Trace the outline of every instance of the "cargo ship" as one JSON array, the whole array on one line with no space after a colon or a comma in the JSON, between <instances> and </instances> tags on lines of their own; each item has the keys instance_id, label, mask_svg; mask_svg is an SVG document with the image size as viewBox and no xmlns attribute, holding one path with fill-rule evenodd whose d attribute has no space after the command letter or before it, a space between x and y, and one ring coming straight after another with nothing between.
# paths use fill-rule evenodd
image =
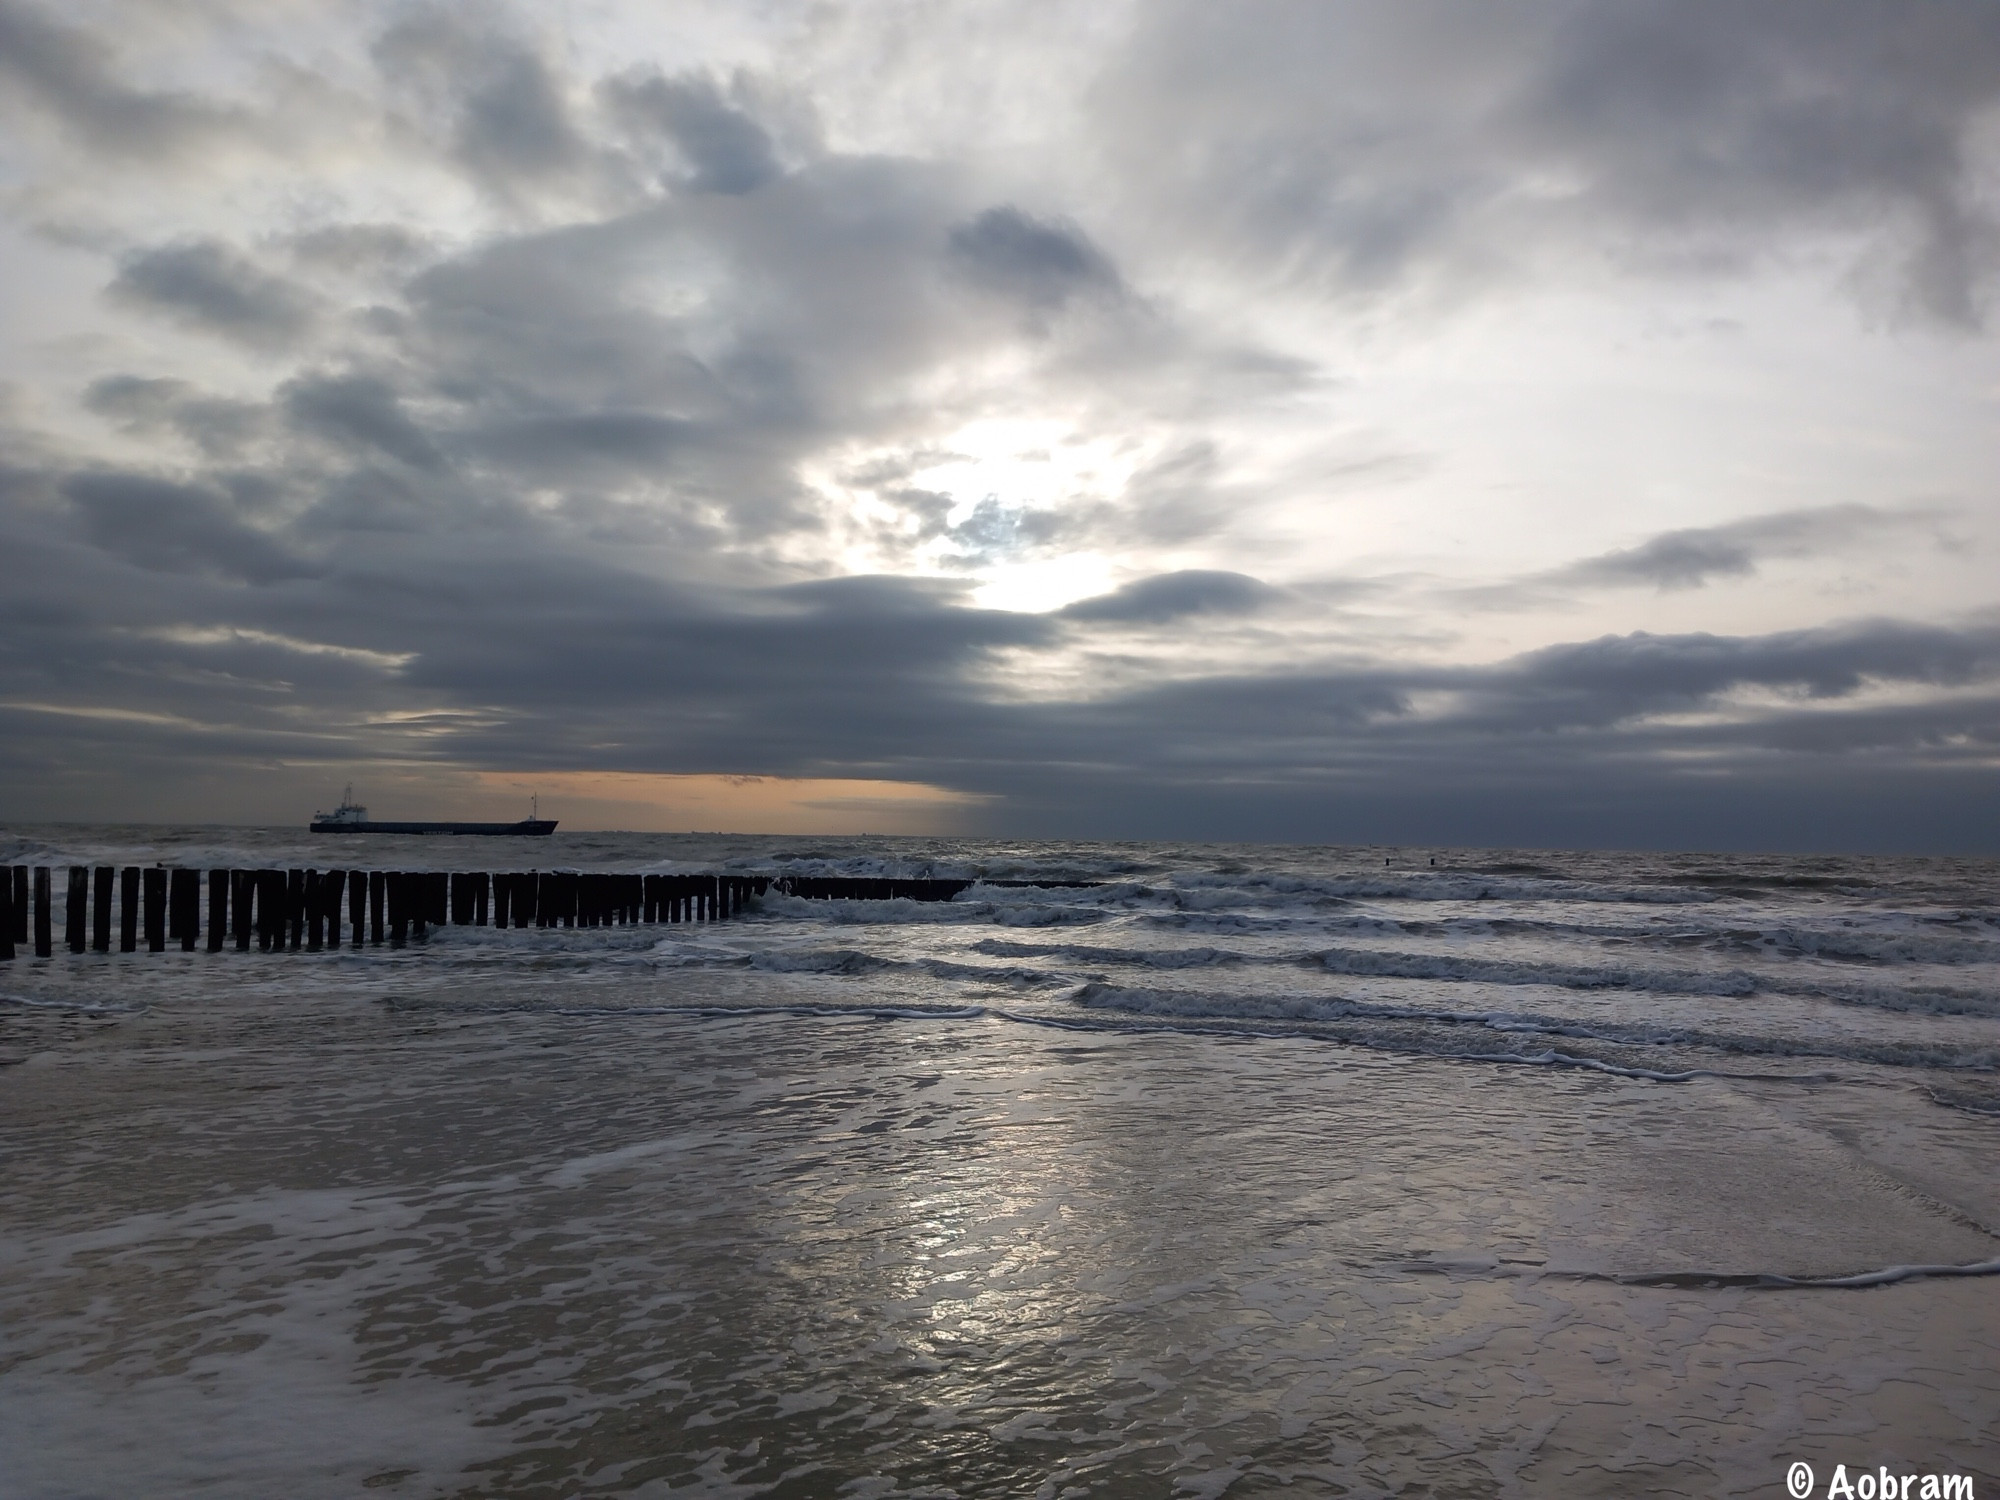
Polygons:
<instances>
[{"instance_id":1,"label":"cargo ship","mask_svg":"<svg viewBox=\"0 0 2000 1500\"><path fill-rule=\"evenodd\" d=\"M531 804L531 817L517 822L375 821L369 819L367 809L353 802L353 788L349 784L340 804L333 813L315 812L308 831L318 834L354 833L375 834L507 836L546 836L552 834L558 821L538 818L538 800Z\"/></svg>"}]
</instances>

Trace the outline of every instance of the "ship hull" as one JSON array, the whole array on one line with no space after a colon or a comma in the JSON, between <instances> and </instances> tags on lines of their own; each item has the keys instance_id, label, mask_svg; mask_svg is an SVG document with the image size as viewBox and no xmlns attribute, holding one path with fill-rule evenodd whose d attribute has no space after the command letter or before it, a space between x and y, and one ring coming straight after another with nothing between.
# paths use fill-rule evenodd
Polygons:
<instances>
[{"instance_id":1,"label":"ship hull","mask_svg":"<svg viewBox=\"0 0 2000 1500\"><path fill-rule=\"evenodd\" d=\"M318 834L385 834L463 836L548 836L556 829L557 820L528 819L513 823L360 821L343 821L323 819L313 821L309 826L311 832Z\"/></svg>"}]
</instances>

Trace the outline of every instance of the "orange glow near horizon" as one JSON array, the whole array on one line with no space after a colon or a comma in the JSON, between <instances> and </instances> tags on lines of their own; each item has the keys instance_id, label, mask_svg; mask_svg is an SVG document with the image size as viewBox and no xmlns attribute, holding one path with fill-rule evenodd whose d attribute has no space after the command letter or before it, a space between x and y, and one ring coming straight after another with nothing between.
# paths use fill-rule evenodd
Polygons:
<instances>
[{"instance_id":1,"label":"orange glow near horizon","mask_svg":"<svg viewBox=\"0 0 2000 1500\"><path fill-rule=\"evenodd\" d=\"M704 832L791 834L934 834L958 831L966 813L986 799L923 783L859 779L784 778L711 774L685 775L621 772L480 772L473 776L483 800L498 795L515 802L537 796L542 816L558 818L567 831Z\"/></svg>"}]
</instances>

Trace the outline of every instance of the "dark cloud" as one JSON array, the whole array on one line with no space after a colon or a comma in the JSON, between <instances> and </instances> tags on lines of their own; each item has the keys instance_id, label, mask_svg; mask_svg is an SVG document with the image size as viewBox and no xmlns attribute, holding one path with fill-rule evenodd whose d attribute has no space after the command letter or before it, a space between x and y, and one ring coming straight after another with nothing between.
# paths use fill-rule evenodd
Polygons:
<instances>
[{"instance_id":1,"label":"dark cloud","mask_svg":"<svg viewBox=\"0 0 2000 1500\"><path fill-rule=\"evenodd\" d=\"M698 75L675 78L627 78L608 81L602 89L613 110L629 124L663 135L676 148L684 166L685 181L693 190L734 196L751 193L782 174L771 135L752 115L726 100L713 79Z\"/></svg>"},{"instance_id":2,"label":"dark cloud","mask_svg":"<svg viewBox=\"0 0 2000 1500\"><path fill-rule=\"evenodd\" d=\"M1948 325L1976 326L2000 255L1993 217L1972 165L1982 124L2000 93L2000 14L1985 0L1942 0L1915 10L1881 0L1792 0L1747 7L1618 0L1516 6L1468 17L1461 7L1421 0L1366 0L1335 8L1251 2L1221 11L1189 2L1150 6L1098 90L1100 124L1134 206L1167 218L1183 242L1352 293L1462 295L1524 268L1581 252L1659 271L1749 269L1807 237L1868 238L1891 264L1907 307Z\"/></svg>"},{"instance_id":3,"label":"dark cloud","mask_svg":"<svg viewBox=\"0 0 2000 1500\"><path fill-rule=\"evenodd\" d=\"M395 389L377 376L353 375L305 377L288 383L279 394L292 422L350 450L370 450L422 470L435 470L443 464L437 449L405 412Z\"/></svg>"},{"instance_id":4,"label":"dark cloud","mask_svg":"<svg viewBox=\"0 0 2000 1500\"><path fill-rule=\"evenodd\" d=\"M1912 508L1892 512L1856 504L1784 512L1706 528L1687 528L1659 534L1634 547L1587 558L1543 576L1547 583L1608 586L1650 584L1663 589L1697 588L1716 578L1750 576L1767 559L1804 557L1836 548L1865 536L1889 534L1935 523L1939 517L1937 510Z\"/></svg>"},{"instance_id":5,"label":"dark cloud","mask_svg":"<svg viewBox=\"0 0 2000 1500\"><path fill-rule=\"evenodd\" d=\"M1934 318L1965 325L1978 322L1984 281L2000 248L1966 166L1970 132L2000 96L2000 15L1978 0L1944 0L1913 10L1872 0L1787 0L1751 7L1691 7L1664 0L1626 0L1569 9L1516 111L1531 140L1588 172L1594 197L1648 225L1710 240L1722 226L1766 224L1790 216L1884 228L1905 238L1905 273L1911 298Z\"/></svg>"},{"instance_id":6,"label":"dark cloud","mask_svg":"<svg viewBox=\"0 0 2000 1500\"><path fill-rule=\"evenodd\" d=\"M959 265L979 283L1041 310L1056 309L1078 295L1116 293L1121 281L1109 260L1074 226L1039 220L1014 207L1004 205L988 209L950 231L948 248Z\"/></svg>"},{"instance_id":7,"label":"dark cloud","mask_svg":"<svg viewBox=\"0 0 2000 1500\"><path fill-rule=\"evenodd\" d=\"M1282 592L1246 575L1215 570L1186 570L1137 580L1113 592L1074 602L1058 612L1066 619L1097 623L1163 624L1194 615L1243 615L1258 612L1283 598Z\"/></svg>"},{"instance_id":8,"label":"dark cloud","mask_svg":"<svg viewBox=\"0 0 2000 1500\"><path fill-rule=\"evenodd\" d=\"M0 0L0 78L7 80L14 101L40 109L93 149L117 156L156 158L203 145L237 132L244 123L237 112L186 93L137 89L120 78L112 49L96 36L57 22L31 6Z\"/></svg>"},{"instance_id":9,"label":"dark cloud","mask_svg":"<svg viewBox=\"0 0 2000 1500\"><path fill-rule=\"evenodd\" d=\"M119 266L113 304L182 320L256 355L218 373L119 363L75 378L103 449L49 433L9 433L1 468L0 783L28 798L313 761L910 778L989 797L995 829L1069 834L1619 841L1893 839L1895 816L1933 840L1999 846L2000 637L1990 625L1879 620L1759 635L1618 633L1479 663L1445 661L1447 619L1417 661L1381 632L1312 645L1358 583L1281 590L1214 568L1159 573L1043 616L974 608L972 580L816 576L864 548L960 571L1090 547L1126 568L1184 560L1230 530L1256 546L1258 506L1306 498L1283 450L1302 430L1286 402L1336 391L1313 360L1244 334L1321 298L1462 300L1519 280L1722 278L1862 241L1908 307L1961 330L1976 326L1993 272L1993 228L1974 160L2000 84L1991 4L1781 0L1755 7L1579 0L1471 10L1420 0L1143 6L1077 97L1063 160L906 140L854 110L816 136L806 75L758 77L676 57L593 78L524 21L440 6L400 7L340 96L353 116L300 153L264 225L228 221L261 187L227 178L243 118L213 100L131 84L103 34L0 0L0 69L15 101L84 146L37 188L54 193L116 156L146 157L187 216ZM1907 534L1931 513L1828 506L1664 533L1506 586L1515 601L1602 588L1684 589ZM1121 490L955 496L931 485L948 434L1033 410L1138 466ZM1407 472L1410 458L1307 458L1330 546L1349 546L1332 506ZM405 157L379 200L346 174L386 140ZM1254 622L1281 650L1216 666L1216 641ZM423 190L445 204L425 228L380 221L398 192ZM1270 414L1288 423L1269 463L1237 461ZM889 515L849 516L819 487L867 489ZM1350 351L1401 353L1392 319Z\"/></svg>"},{"instance_id":10,"label":"dark cloud","mask_svg":"<svg viewBox=\"0 0 2000 1500\"><path fill-rule=\"evenodd\" d=\"M91 383L82 396L85 407L136 432L171 431L201 449L209 458L230 458L263 433L267 415L259 404L208 395L190 382L170 377L143 377L126 374L103 377Z\"/></svg>"},{"instance_id":11,"label":"dark cloud","mask_svg":"<svg viewBox=\"0 0 2000 1500\"><path fill-rule=\"evenodd\" d=\"M270 274L217 241L198 241L142 251L126 259L110 286L111 294L123 302L157 311L202 330L256 347L280 347L295 341L312 322L313 298L300 287Z\"/></svg>"},{"instance_id":12,"label":"dark cloud","mask_svg":"<svg viewBox=\"0 0 2000 1500\"><path fill-rule=\"evenodd\" d=\"M199 573L263 584L310 576L313 569L244 519L241 495L129 473L103 472L73 475L61 489L82 523L84 533L94 544L144 569Z\"/></svg>"},{"instance_id":13,"label":"dark cloud","mask_svg":"<svg viewBox=\"0 0 2000 1500\"><path fill-rule=\"evenodd\" d=\"M453 156L484 186L505 193L554 182L590 166L595 154L573 117L562 74L537 46L513 30L504 11L473 16L441 5L414 6L376 40L372 53L378 67L399 93L440 120L448 132Z\"/></svg>"}]
</instances>

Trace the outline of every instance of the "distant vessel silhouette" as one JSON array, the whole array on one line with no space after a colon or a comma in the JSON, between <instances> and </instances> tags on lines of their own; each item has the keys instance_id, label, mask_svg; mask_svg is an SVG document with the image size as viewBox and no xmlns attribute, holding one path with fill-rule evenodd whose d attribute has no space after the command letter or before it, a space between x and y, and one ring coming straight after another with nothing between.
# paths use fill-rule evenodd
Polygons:
<instances>
[{"instance_id":1,"label":"distant vessel silhouette","mask_svg":"<svg viewBox=\"0 0 2000 1500\"><path fill-rule=\"evenodd\" d=\"M512 836L546 836L552 834L558 821L538 818L538 799L531 800L531 818L512 823L421 821L373 821L368 818L367 809L353 801L353 786L349 783L339 805L333 813L315 812L308 830L314 833L340 833Z\"/></svg>"}]
</instances>

